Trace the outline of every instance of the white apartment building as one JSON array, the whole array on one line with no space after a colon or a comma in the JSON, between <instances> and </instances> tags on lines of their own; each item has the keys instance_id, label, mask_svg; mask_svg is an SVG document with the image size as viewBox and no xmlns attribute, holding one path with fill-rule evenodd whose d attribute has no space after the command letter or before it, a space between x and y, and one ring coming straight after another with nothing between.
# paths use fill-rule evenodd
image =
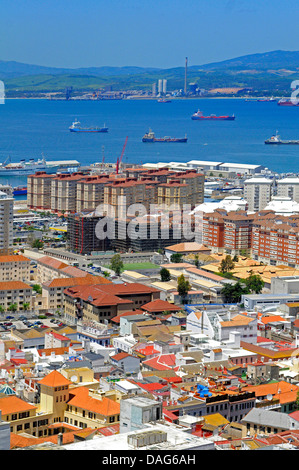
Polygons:
<instances>
[{"instance_id":1,"label":"white apartment building","mask_svg":"<svg viewBox=\"0 0 299 470\"><path fill-rule=\"evenodd\" d=\"M24 303L29 311L32 307L32 287L24 282L18 281L11 281L7 282L0 282L0 304L6 311L10 305L16 305L16 310L20 310L24 309Z\"/></svg>"},{"instance_id":2,"label":"white apartment building","mask_svg":"<svg viewBox=\"0 0 299 470\"><path fill-rule=\"evenodd\" d=\"M287 197L292 198L290 199L299 203L299 178L292 177L288 177L280 180L277 180L277 196L282 197Z\"/></svg>"},{"instance_id":3,"label":"white apartment building","mask_svg":"<svg viewBox=\"0 0 299 470\"><path fill-rule=\"evenodd\" d=\"M255 178L251 178L244 181L244 198L248 203L248 210L256 212L264 209L267 205L271 199L273 182L271 179L260 177Z\"/></svg>"},{"instance_id":4,"label":"white apartment building","mask_svg":"<svg viewBox=\"0 0 299 470\"><path fill-rule=\"evenodd\" d=\"M30 260L22 255L6 255L4 256L0 256L0 282L7 281L23 281L28 282L30 279Z\"/></svg>"},{"instance_id":5,"label":"white apartment building","mask_svg":"<svg viewBox=\"0 0 299 470\"><path fill-rule=\"evenodd\" d=\"M13 245L13 210L14 198L2 191L0 191L0 254L4 255L12 253Z\"/></svg>"}]
</instances>

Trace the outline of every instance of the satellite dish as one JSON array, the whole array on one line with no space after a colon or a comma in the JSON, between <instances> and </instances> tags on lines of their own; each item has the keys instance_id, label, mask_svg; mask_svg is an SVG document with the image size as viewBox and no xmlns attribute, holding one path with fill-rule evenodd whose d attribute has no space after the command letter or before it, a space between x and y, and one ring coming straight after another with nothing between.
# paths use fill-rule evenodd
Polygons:
<instances>
[{"instance_id":1,"label":"satellite dish","mask_svg":"<svg viewBox=\"0 0 299 470\"><path fill-rule=\"evenodd\" d=\"M272 394L268 394L266 398L267 398L268 401L271 401L273 397L273 395Z\"/></svg>"},{"instance_id":2,"label":"satellite dish","mask_svg":"<svg viewBox=\"0 0 299 470\"><path fill-rule=\"evenodd\" d=\"M73 382L77 382L78 378L76 375L73 375L70 380Z\"/></svg>"}]
</instances>

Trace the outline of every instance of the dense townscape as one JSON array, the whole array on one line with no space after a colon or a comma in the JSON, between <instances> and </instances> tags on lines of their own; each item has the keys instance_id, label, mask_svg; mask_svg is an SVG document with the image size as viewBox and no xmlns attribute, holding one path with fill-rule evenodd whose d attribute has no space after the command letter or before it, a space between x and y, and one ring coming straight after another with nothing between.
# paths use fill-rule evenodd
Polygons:
<instances>
[{"instance_id":1,"label":"dense townscape","mask_svg":"<svg viewBox=\"0 0 299 470\"><path fill-rule=\"evenodd\" d=\"M122 165L117 168L84 168L73 173L37 171L27 177L27 200L14 199L11 185L1 185L1 196L0 315L0 449L131 450L219 450L296 449L299 445L299 258L298 250L299 178L276 175L263 166L202 161L185 163ZM114 236L99 237L99 227L113 219L115 224ZM139 215L130 213L131 205L139 207ZM156 237L151 236L155 221Z\"/></svg>"}]
</instances>

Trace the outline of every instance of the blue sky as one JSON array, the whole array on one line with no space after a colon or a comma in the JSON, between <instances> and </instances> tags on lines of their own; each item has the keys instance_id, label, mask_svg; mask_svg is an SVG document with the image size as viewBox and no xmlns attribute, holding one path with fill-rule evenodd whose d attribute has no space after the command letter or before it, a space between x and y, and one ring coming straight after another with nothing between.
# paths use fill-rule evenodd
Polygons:
<instances>
[{"instance_id":1,"label":"blue sky","mask_svg":"<svg viewBox=\"0 0 299 470\"><path fill-rule=\"evenodd\" d=\"M0 0L0 60L14 60L27 63L59 67L118 66L126 65L160 67L164 68L184 66L185 56L189 57L189 65L197 65L232 58L242 55L279 49L286 50L299 50L299 4L297 0L138 0Z\"/></svg>"}]
</instances>

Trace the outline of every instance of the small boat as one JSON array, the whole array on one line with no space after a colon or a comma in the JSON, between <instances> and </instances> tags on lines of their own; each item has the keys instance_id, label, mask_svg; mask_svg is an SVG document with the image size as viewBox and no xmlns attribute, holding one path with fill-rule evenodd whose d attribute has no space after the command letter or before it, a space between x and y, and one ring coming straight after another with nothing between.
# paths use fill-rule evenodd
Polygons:
<instances>
[{"instance_id":1,"label":"small boat","mask_svg":"<svg viewBox=\"0 0 299 470\"><path fill-rule=\"evenodd\" d=\"M270 139L265 140L265 144L299 144L299 140L281 140L280 135L279 137L278 131L275 132L277 133L269 138Z\"/></svg>"},{"instance_id":2,"label":"small boat","mask_svg":"<svg viewBox=\"0 0 299 470\"><path fill-rule=\"evenodd\" d=\"M100 132L104 133L108 132L108 126L107 128L104 124L104 127L82 127L80 126L80 122L76 119L69 128L70 131L73 132L95 132L99 133Z\"/></svg>"},{"instance_id":3,"label":"small boat","mask_svg":"<svg viewBox=\"0 0 299 470\"><path fill-rule=\"evenodd\" d=\"M142 139L142 142L170 142L168 143L175 142L187 142L187 137L186 134L184 138L175 138L166 136L162 138L156 138L154 133L150 128L149 132L144 135Z\"/></svg>"},{"instance_id":4,"label":"small boat","mask_svg":"<svg viewBox=\"0 0 299 470\"><path fill-rule=\"evenodd\" d=\"M165 98L161 98L156 101L159 103L171 103L171 100Z\"/></svg>"},{"instance_id":5,"label":"small boat","mask_svg":"<svg viewBox=\"0 0 299 470\"><path fill-rule=\"evenodd\" d=\"M192 120L235 120L235 116L234 115L230 116L226 115L221 116L217 116L213 114L212 114L209 116L204 116L202 112L203 111L198 110L198 111L194 113L191 117Z\"/></svg>"}]
</instances>

